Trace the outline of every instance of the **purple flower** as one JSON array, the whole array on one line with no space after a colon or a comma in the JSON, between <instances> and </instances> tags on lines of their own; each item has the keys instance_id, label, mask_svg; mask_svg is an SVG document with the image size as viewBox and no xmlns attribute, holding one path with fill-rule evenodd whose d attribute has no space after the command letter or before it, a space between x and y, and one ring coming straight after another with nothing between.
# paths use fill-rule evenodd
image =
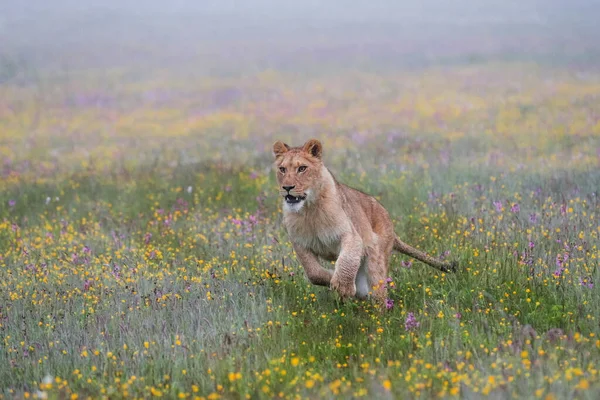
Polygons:
<instances>
[{"instance_id":1,"label":"purple flower","mask_svg":"<svg viewBox=\"0 0 600 400\"><path fill-rule=\"evenodd\" d=\"M147 246L149 244L152 237L152 233L146 233L144 236L144 242Z\"/></svg>"},{"instance_id":2,"label":"purple flower","mask_svg":"<svg viewBox=\"0 0 600 400\"><path fill-rule=\"evenodd\" d=\"M493 204L495 207L497 212L502 212L502 202L500 201L494 201Z\"/></svg>"},{"instance_id":3,"label":"purple flower","mask_svg":"<svg viewBox=\"0 0 600 400\"><path fill-rule=\"evenodd\" d=\"M402 267L408 268L407 269L412 267L412 260L408 260L410 261L402 261L401 263Z\"/></svg>"},{"instance_id":4,"label":"purple flower","mask_svg":"<svg viewBox=\"0 0 600 400\"><path fill-rule=\"evenodd\" d=\"M580 276L579 280L579 284L589 289L593 289L594 285L591 279L591 278L582 279Z\"/></svg>"},{"instance_id":5,"label":"purple flower","mask_svg":"<svg viewBox=\"0 0 600 400\"><path fill-rule=\"evenodd\" d=\"M16 203L16 201L12 199L8 201L9 208L10 207L14 207Z\"/></svg>"},{"instance_id":6,"label":"purple flower","mask_svg":"<svg viewBox=\"0 0 600 400\"><path fill-rule=\"evenodd\" d=\"M561 205L560 210L561 215L562 215L566 214L567 210L567 208L566 204L562 204L564 205Z\"/></svg>"},{"instance_id":7,"label":"purple flower","mask_svg":"<svg viewBox=\"0 0 600 400\"><path fill-rule=\"evenodd\" d=\"M529 215L529 219L530 223L531 223L535 224L537 221L537 215L534 213L533 213Z\"/></svg>"},{"instance_id":8,"label":"purple flower","mask_svg":"<svg viewBox=\"0 0 600 400\"><path fill-rule=\"evenodd\" d=\"M234 218L233 217L232 222L234 225L238 225L238 226L242 225L242 221L238 219Z\"/></svg>"},{"instance_id":9,"label":"purple flower","mask_svg":"<svg viewBox=\"0 0 600 400\"><path fill-rule=\"evenodd\" d=\"M249 177L254 180L255 179L258 177L258 172L257 174L254 170L250 175Z\"/></svg>"},{"instance_id":10,"label":"purple flower","mask_svg":"<svg viewBox=\"0 0 600 400\"><path fill-rule=\"evenodd\" d=\"M530 249L533 249L535 247L535 243L533 241L529 241L529 244L528 245Z\"/></svg>"},{"instance_id":11,"label":"purple flower","mask_svg":"<svg viewBox=\"0 0 600 400\"><path fill-rule=\"evenodd\" d=\"M394 301L393 300L388 298L387 300L386 298L386 309L388 310L392 309L394 305Z\"/></svg>"},{"instance_id":12,"label":"purple flower","mask_svg":"<svg viewBox=\"0 0 600 400\"><path fill-rule=\"evenodd\" d=\"M564 268L560 267L556 269L553 274L555 276L553 277L559 278L561 277L563 272L564 272Z\"/></svg>"},{"instance_id":13,"label":"purple flower","mask_svg":"<svg viewBox=\"0 0 600 400\"><path fill-rule=\"evenodd\" d=\"M406 331L410 331L415 330L420 326L420 324L416 319L413 312L409 312L405 320L404 326Z\"/></svg>"},{"instance_id":14,"label":"purple flower","mask_svg":"<svg viewBox=\"0 0 600 400\"><path fill-rule=\"evenodd\" d=\"M455 318L459 320L462 318L462 314L459 312L458 311L455 315Z\"/></svg>"},{"instance_id":15,"label":"purple flower","mask_svg":"<svg viewBox=\"0 0 600 400\"><path fill-rule=\"evenodd\" d=\"M520 205L517 203L516 203L511 206L511 212L515 213L519 213L520 211Z\"/></svg>"}]
</instances>

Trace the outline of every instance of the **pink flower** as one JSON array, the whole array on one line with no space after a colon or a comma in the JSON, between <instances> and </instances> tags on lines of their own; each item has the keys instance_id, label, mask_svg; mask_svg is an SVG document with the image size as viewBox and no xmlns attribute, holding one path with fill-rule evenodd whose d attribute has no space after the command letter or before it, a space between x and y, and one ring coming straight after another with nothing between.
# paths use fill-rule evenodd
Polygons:
<instances>
[{"instance_id":1,"label":"pink flower","mask_svg":"<svg viewBox=\"0 0 600 400\"><path fill-rule=\"evenodd\" d=\"M405 320L404 326L406 331L410 331L415 330L420 327L420 322L417 321L415 317L413 312L409 312Z\"/></svg>"},{"instance_id":2,"label":"pink flower","mask_svg":"<svg viewBox=\"0 0 600 400\"><path fill-rule=\"evenodd\" d=\"M502 202L500 201L494 201L493 204L495 207L497 212L501 212L502 210Z\"/></svg>"}]
</instances>

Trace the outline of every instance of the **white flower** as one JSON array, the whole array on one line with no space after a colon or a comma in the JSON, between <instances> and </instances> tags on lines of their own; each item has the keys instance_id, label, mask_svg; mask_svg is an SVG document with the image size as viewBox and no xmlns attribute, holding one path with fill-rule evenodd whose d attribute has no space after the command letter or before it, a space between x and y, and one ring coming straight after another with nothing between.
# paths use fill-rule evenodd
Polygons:
<instances>
[{"instance_id":1,"label":"white flower","mask_svg":"<svg viewBox=\"0 0 600 400\"><path fill-rule=\"evenodd\" d=\"M45 203L47 206L51 201L51 197L47 197Z\"/></svg>"},{"instance_id":2,"label":"white flower","mask_svg":"<svg viewBox=\"0 0 600 400\"><path fill-rule=\"evenodd\" d=\"M188 186L187 189L187 193L190 193L191 194L193 189L192 186Z\"/></svg>"}]
</instances>

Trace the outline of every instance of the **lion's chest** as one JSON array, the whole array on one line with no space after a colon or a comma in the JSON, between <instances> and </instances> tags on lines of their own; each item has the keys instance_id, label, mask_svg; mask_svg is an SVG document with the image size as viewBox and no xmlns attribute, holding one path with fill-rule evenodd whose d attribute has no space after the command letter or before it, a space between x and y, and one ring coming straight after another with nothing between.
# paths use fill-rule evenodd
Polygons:
<instances>
[{"instance_id":1,"label":"lion's chest","mask_svg":"<svg viewBox=\"0 0 600 400\"><path fill-rule=\"evenodd\" d=\"M339 256L341 245L340 247L341 240L337 237L327 236L329 235L325 234L304 239L304 247L308 248L314 253L319 256L327 260L332 261L336 260Z\"/></svg>"},{"instance_id":2,"label":"lion's chest","mask_svg":"<svg viewBox=\"0 0 600 400\"><path fill-rule=\"evenodd\" d=\"M341 247L341 233L337 229L329 227L328 229L289 229L289 233L293 241L299 245L311 251L315 254L327 260L333 261L337 259L339 255Z\"/></svg>"}]
</instances>

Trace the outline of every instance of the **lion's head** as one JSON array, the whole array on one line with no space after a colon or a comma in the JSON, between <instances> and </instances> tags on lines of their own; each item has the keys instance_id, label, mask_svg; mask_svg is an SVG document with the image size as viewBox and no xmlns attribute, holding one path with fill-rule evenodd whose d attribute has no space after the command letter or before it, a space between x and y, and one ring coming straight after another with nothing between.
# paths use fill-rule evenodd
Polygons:
<instances>
[{"instance_id":1,"label":"lion's head","mask_svg":"<svg viewBox=\"0 0 600 400\"><path fill-rule=\"evenodd\" d=\"M311 139L300 147L291 147L280 141L273 143L273 153L275 157L274 167L279 187L280 194L284 200L284 209L294 212L299 212L306 203L311 203L315 198L323 180L322 173L323 167L322 158L322 145L317 139Z\"/></svg>"}]
</instances>

